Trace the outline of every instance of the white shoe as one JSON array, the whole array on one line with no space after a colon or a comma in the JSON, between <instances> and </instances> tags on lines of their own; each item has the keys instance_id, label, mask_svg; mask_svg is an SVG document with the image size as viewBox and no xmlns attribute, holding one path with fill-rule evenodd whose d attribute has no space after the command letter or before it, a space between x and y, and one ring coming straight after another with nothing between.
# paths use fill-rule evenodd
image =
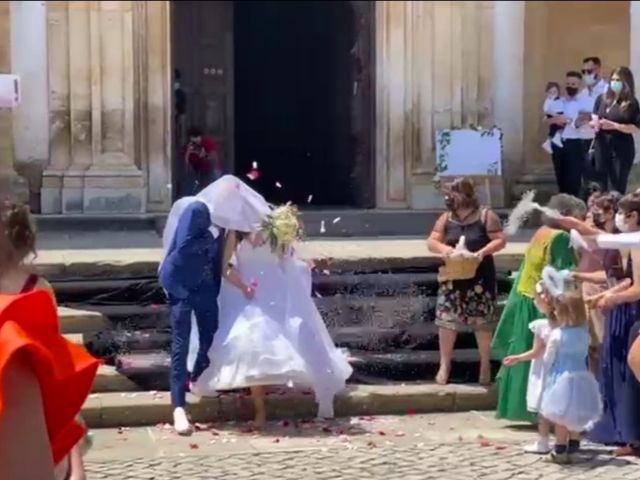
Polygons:
<instances>
[{"instance_id":1,"label":"white shoe","mask_svg":"<svg viewBox=\"0 0 640 480\"><path fill-rule=\"evenodd\" d=\"M174 409L173 415L174 421L174 429L178 435L187 436L191 435L193 432L193 427L190 423L188 419L185 411L183 407L179 407Z\"/></svg>"},{"instance_id":2,"label":"white shoe","mask_svg":"<svg viewBox=\"0 0 640 480\"><path fill-rule=\"evenodd\" d=\"M539 438L538 440L531 444L524 447L523 449L525 453L529 453L542 455L549 454L552 450L549 440L545 438Z\"/></svg>"},{"instance_id":3,"label":"white shoe","mask_svg":"<svg viewBox=\"0 0 640 480\"><path fill-rule=\"evenodd\" d=\"M547 153L552 154L553 152L550 139L547 139L542 145L542 147Z\"/></svg>"},{"instance_id":4,"label":"white shoe","mask_svg":"<svg viewBox=\"0 0 640 480\"><path fill-rule=\"evenodd\" d=\"M560 131L558 131L553 137L551 141L552 141L552 143L559 147L563 147L562 137Z\"/></svg>"}]
</instances>

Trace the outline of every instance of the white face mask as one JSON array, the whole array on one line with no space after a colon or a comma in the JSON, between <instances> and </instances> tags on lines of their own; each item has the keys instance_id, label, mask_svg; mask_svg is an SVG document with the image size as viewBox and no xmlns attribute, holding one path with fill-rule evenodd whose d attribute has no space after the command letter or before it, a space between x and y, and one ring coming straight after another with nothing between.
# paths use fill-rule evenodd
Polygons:
<instances>
[{"instance_id":1,"label":"white face mask","mask_svg":"<svg viewBox=\"0 0 640 480\"><path fill-rule=\"evenodd\" d=\"M628 227L625 221L625 215L622 213L616 213L615 218L615 225L617 229L621 232L626 232L628 231Z\"/></svg>"},{"instance_id":2,"label":"white face mask","mask_svg":"<svg viewBox=\"0 0 640 480\"><path fill-rule=\"evenodd\" d=\"M591 73L593 74L588 74L584 76L584 81L587 86L591 86L595 84L596 83L596 79L595 74Z\"/></svg>"}]
</instances>

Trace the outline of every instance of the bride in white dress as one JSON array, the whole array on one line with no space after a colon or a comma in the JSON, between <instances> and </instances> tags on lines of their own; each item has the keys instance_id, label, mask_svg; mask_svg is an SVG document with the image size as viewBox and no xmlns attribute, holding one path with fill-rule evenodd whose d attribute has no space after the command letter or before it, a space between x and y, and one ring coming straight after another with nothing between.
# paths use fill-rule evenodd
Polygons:
<instances>
[{"instance_id":1,"label":"bride in white dress","mask_svg":"<svg viewBox=\"0 0 640 480\"><path fill-rule=\"evenodd\" d=\"M288 248L284 255L275 254L259 234L250 238L228 231L225 251L224 276L219 298L219 326L209 353L211 365L190 388L198 396L212 395L217 391L250 387L256 408L255 424L260 425L265 422L264 385L309 386L313 388L318 406L318 417L333 418L333 404L335 395L344 389L352 371L344 352L336 348L311 297L311 274L309 266L295 256L292 248ZM193 327L190 343L189 365L194 361L197 350L197 328Z\"/></svg>"}]
</instances>

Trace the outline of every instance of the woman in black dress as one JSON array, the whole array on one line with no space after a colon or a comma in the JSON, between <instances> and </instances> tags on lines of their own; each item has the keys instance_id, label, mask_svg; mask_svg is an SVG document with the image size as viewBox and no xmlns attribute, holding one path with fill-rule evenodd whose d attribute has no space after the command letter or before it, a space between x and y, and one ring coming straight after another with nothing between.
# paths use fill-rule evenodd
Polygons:
<instances>
[{"instance_id":1,"label":"woman in black dress","mask_svg":"<svg viewBox=\"0 0 640 480\"><path fill-rule=\"evenodd\" d=\"M604 191L612 189L625 195L629 175L635 155L634 133L640 132L640 107L635 96L635 86L633 74L628 67L617 67L612 74L608 90L596 99L594 110L594 116L591 124L597 132L594 143L596 165L600 174L600 182Z\"/></svg>"},{"instance_id":2,"label":"woman in black dress","mask_svg":"<svg viewBox=\"0 0 640 480\"><path fill-rule=\"evenodd\" d=\"M480 207L472 180L462 177L445 186L445 202L448 212L442 214L434 226L427 243L429 250L444 257L451 254L462 236L465 237L467 249L475 254L480 261L474 277L466 280L445 281L440 283L438 292L435 323L439 328L440 366L436 379L437 383L443 385L448 383L455 341L459 330L471 329L475 332L480 358L479 383L486 385L490 383L491 378L490 361L490 346L495 325L496 281L496 273L493 255L504 248L506 243L499 217L490 209Z\"/></svg>"}]
</instances>

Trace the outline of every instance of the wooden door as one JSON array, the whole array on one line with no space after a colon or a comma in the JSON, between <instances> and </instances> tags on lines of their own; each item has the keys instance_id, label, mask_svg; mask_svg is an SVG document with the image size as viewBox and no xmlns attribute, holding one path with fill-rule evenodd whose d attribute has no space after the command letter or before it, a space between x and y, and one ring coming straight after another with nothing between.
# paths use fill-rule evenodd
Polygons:
<instances>
[{"instance_id":1,"label":"wooden door","mask_svg":"<svg viewBox=\"0 0 640 480\"><path fill-rule=\"evenodd\" d=\"M374 82L374 53L375 3L371 1L350 1L353 10L354 32L355 42L351 51L352 60L351 67L351 76L353 80L353 97L351 103L352 135L353 147L355 158L352 176L356 180L353 184L356 207L364 208L374 208L376 200L375 195L375 169L374 146L375 137Z\"/></svg>"},{"instance_id":2,"label":"wooden door","mask_svg":"<svg viewBox=\"0 0 640 480\"><path fill-rule=\"evenodd\" d=\"M173 68L181 73L181 86L186 96L186 107L183 121L186 129L194 125L203 129L205 135L213 137L220 144L220 155L226 171L233 171L234 156L233 85L233 1L181 1L172 3ZM184 162L182 156L186 139L184 134L180 139L179 126L173 130L177 133L174 139L176 155L174 178L184 176Z\"/></svg>"}]
</instances>

